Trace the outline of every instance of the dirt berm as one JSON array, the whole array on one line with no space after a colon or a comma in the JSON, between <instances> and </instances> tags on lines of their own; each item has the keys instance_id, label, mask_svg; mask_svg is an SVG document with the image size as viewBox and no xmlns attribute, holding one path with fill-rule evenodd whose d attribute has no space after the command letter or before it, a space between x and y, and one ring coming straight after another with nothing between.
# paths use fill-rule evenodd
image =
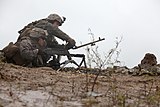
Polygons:
<instances>
[{"instance_id":1,"label":"dirt berm","mask_svg":"<svg viewBox=\"0 0 160 107\"><path fill-rule=\"evenodd\" d=\"M67 68L63 70L57 71L47 67L31 68L23 67L11 64L4 63L0 63L0 107L114 107L160 107L160 77L157 75L151 76L146 73L143 75L133 75L133 73L129 72L130 69L120 67L112 68L104 70L92 69L81 69Z\"/></svg>"}]
</instances>

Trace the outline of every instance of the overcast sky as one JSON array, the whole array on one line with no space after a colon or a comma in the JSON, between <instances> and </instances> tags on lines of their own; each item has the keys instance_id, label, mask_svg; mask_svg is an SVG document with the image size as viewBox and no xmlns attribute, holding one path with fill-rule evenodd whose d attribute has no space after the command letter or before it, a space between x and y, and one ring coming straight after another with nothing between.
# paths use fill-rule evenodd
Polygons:
<instances>
[{"instance_id":1,"label":"overcast sky","mask_svg":"<svg viewBox=\"0 0 160 107\"><path fill-rule=\"evenodd\" d=\"M109 49L114 47L115 43L115 37L123 37L123 40L119 48L121 49L120 60L124 62L127 67L132 67L138 64L144 56L148 52L152 53L156 55L159 63L160 61L160 49L159 45L160 37L160 0L0 0L0 38L1 36L0 43L0 49L4 48L10 41L15 42L18 36L18 31L26 25L31 22L42 18L46 18L50 13L56 13L67 18L66 22L59 28L75 39L79 46L80 42L85 43L90 41L90 37L88 34L88 29L90 28L94 34L96 38L101 37L105 37L106 40L98 44L102 53L108 53Z\"/></svg>"}]
</instances>

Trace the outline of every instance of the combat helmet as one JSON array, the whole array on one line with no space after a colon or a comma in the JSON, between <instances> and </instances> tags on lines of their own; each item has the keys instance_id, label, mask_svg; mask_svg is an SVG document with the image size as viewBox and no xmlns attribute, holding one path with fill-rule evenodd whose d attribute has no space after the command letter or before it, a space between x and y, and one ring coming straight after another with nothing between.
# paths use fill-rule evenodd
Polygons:
<instances>
[{"instance_id":1,"label":"combat helmet","mask_svg":"<svg viewBox=\"0 0 160 107\"><path fill-rule=\"evenodd\" d=\"M46 38L48 34L47 31L40 28L34 28L30 31L30 35L29 36L33 38L41 38L39 37L43 38Z\"/></svg>"},{"instance_id":2,"label":"combat helmet","mask_svg":"<svg viewBox=\"0 0 160 107\"><path fill-rule=\"evenodd\" d=\"M59 15L55 14L51 14L46 18L50 21L58 21L60 23L60 27L64 21L62 19Z\"/></svg>"}]
</instances>

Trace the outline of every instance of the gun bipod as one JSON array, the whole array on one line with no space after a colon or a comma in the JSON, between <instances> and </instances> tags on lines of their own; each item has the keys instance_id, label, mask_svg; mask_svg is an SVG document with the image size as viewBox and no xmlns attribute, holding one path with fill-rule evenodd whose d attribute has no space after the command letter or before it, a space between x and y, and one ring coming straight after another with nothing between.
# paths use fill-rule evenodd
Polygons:
<instances>
[{"instance_id":1,"label":"gun bipod","mask_svg":"<svg viewBox=\"0 0 160 107\"><path fill-rule=\"evenodd\" d=\"M72 63L76 65L77 67L81 67L83 63L84 65L84 67L87 68L86 62L85 59L85 55L83 54L68 54L70 55L66 57L69 57L68 60L67 60L59 64L64 66L61 67L64 68L67 64ZM73 57L82 58L81 62L79 64L71 58Z\"/></svg>"}]
</instances>

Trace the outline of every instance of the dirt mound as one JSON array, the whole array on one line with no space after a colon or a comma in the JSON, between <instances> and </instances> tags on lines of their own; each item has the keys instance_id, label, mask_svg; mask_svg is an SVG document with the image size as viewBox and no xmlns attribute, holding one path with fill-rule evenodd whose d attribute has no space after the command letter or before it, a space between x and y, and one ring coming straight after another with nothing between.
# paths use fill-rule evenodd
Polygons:
<instances>
[{"instance_id":1,"label":"dirt mound","mask_svg":"<svg viewBox=\"0 0 160 107\"><path fill-rule=\"evenodd\" d=\"M0 63L0 107L60 107L83 107L112 106L128 106L132 107L137 106L158 106L160 101L159 96L160 98L160 80L159 76L151 76L147 75L139 76L133 76L122 72L130 70L127 68L118 67L101 71L101 75L98 75L99 69L76 69L72 68L65 70L60 71L56 71L52 69L47 67L33 68L28 68L15 65L12 64Z\"/></svg>"}]
</instances>

